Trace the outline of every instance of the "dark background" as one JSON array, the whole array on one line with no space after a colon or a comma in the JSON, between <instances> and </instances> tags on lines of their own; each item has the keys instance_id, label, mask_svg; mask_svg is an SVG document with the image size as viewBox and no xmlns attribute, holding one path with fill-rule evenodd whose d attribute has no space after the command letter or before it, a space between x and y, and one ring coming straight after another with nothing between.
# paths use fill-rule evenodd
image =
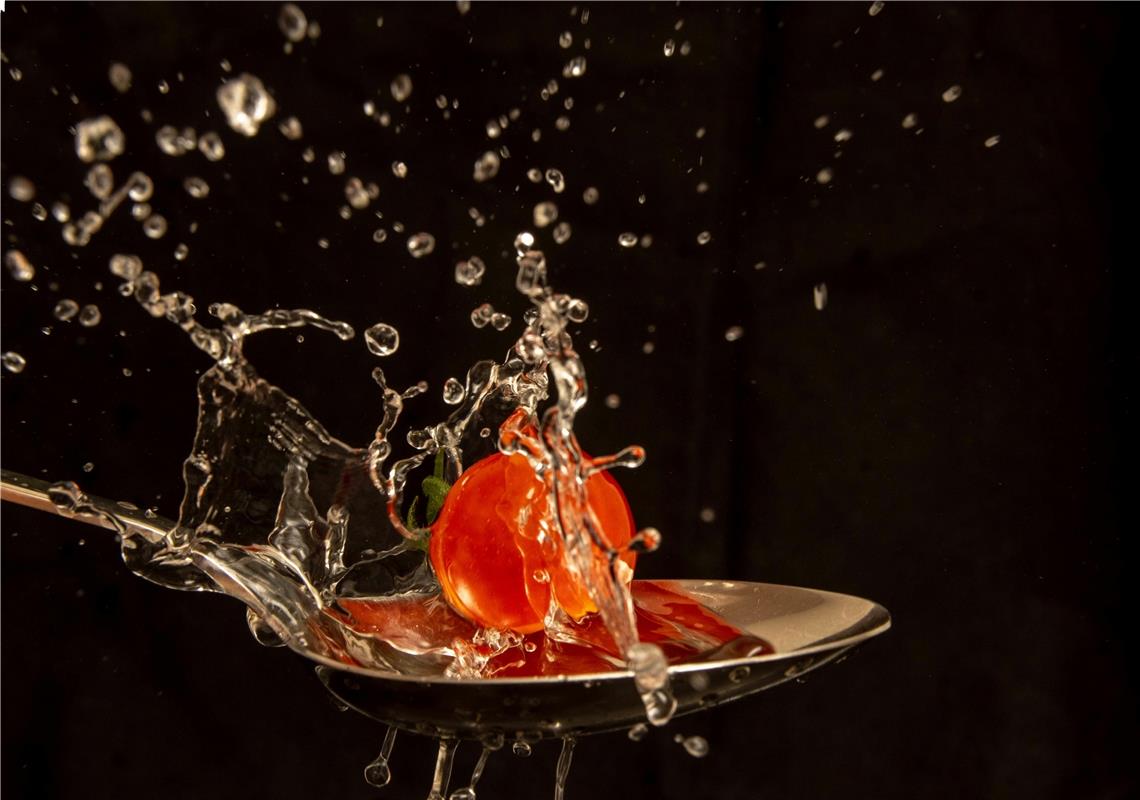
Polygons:
<instances>
[{"instance_id":1,"label":"dark background","mask_svg":"<svg viewBox=\"0 0 1140 800\"><path fill-rule=\"evenodd\" d=\"M176 514L181 467L194 431L194 379L208 364L178 330L118 296L105 266L111 252L138 252L169 288L247 308L310 307L363 328L381 319L401 329L401 351L383 364L394 384L432 383L412 422L440 416L439 386L478 357L498 357L517 334L471 329L466 314L485 299L520 317L508 248L538 200L555 199L574 236L561 247L542 236L555 286L585 297L594 313L577 335L592 385L579 436L593 453L644 443L648 464L620 476L640 524L661 528L665 545L639 564L639 576L716 577L812 586L874 598L893 612L895 628L845 662L791 685L675 723L636 744L616 734L581 740L568 786L570 797L1066 797L1123 798L1136 792L1135 647L1125 640L1123 589L1134 548L1124 521L1124 459L1133 429L1124 377L1136 365L1128 311L1134 291L1131 194L1134 6L891 4L872 19L865 3L749 6L593 4L585 26L564 5L384 6L304 6L322 34L284 55L276 5L51 5L9 3L3 17L3 184L19 173L36 182L38 202L67 199L74 214L92 207L67 126L109 112L128 135L115 178L145 168L171 232L151 242L122 207L86 249L67 249L57 226L4 195L4 236L39 268L34 288L3 276L3 347L29 359L22 375L3 374L3 466ZM256 645L234 600L169 592L130 576L108 535L22 508L3 507L3 791L7 797L413 797L426 795L435 745L401 735L383 794L360 778L383 736L378 724L336 711L301 658ZM247 347L251 360L347 442L367 442L379 413L363 346L307 331L260 336ZM277 98L279 115L248 141L226 129L213 98L223 59L262 78ZM504 752L489 762L480 797L547 795L558 747L546 743L526 762ZM153 130L164 124L219 130L228 147L224 161L159 156ZM381 198L346 222L337 215L348 175L379 182ZM100 305L104 321L90 330L51 319L60 296ZM506 143L512 152L495 182L473 184L470 165L485 148ZM452 282L454 260L477 253L489 266L477 290ZM529 166L561 168L569 188L559 196L523 177ZM410 260L402 240L423 229L439 242L431 258ZM709 757L692 761L671 739L676 731L708 737ZM135 87L119 96L105 77L112 60L131 66ZM415 81L407 112L392 101L386 86L401 71ZM523 117L491 144L483 123L517 106ZM619 250L615 239L625 229L654 236L650 249ZM293 113L304 123L303 141L285 141L275 123ZM187 174L206 178L212 193L198 202L180 189ZM383 129L360 111L370 97L395 120ZM347 153L347 174L331 177L324 161L334 147ZM586 53L586 77L562 79L563 62ZM812 286L826 281L831 299L823 313L812 308ZM690 56L663 57L666 38L693 43ZM461 747L453 788L460 785L476 752ZM445 121L433 101L441 93L461 104ZM562 88L548 103L537 92L553 76ZM580 202L585 185L600 188L598 206ZM477 230L466 212L474 205L490 220ZM409 163L407 180L392 177L393 159ZM952 83L964 88L955 104L940 99ZM823 187L813 176L830 164L835 180ZM842 126L855 136L840 148L831 139ZM378 224L390 228L386 244L370 240ZM899 125L913 111L921 131Z\"/></svg>"}]
</instances>

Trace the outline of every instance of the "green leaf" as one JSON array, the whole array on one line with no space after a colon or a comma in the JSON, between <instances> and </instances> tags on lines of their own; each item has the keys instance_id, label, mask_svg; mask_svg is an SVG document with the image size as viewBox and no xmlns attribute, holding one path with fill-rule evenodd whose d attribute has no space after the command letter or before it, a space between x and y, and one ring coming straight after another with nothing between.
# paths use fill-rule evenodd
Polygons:
<instances>
[{"instance_id":1,"label":"green leaf","mask_svg":"<svg viewBox=\"0 0 1140 800\"><path fill-rule=\"evenodd\" d=\"M406 518L406 525L408 529L413 531L418 529L420 527L416 519L415 513L420 499L417 495L413 499L409 507Z\"/></svg>"},{"instance_id":2,"label":"green leaf","mask_svg":"<svg viewBox=\"0 0 1140 800\"><path fill-rule=\"evenodd\" d=\"M441 448L436 451L434 462L433 475L436 479L444 480L445 458L445 450Z\"/></svg>"},{"instance_id":3,"label":"green leaf","mask_svg":"<svg viewBox=\"0 0 1140 800\"><path fill-rule=\"evenodd\" d=\"M422 485L423 493L427 499L426 512L427 525L434 523L442 507L445 499L451 487L447 482L435 476L429 476L424 479Z\"/></svg>"}]
</instances>

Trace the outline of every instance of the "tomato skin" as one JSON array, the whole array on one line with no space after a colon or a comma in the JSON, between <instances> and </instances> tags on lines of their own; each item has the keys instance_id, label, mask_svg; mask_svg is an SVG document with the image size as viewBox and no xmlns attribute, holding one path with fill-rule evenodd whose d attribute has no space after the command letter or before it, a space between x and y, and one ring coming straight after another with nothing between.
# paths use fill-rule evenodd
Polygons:
<instances>
[{"instance_id":1,"label":"tomato skin","mask_svg":"<svg viewBox=\"0 0 1140 800\"><path fill-rule=\"evenodd\" d=\"M478 462L463 473L451 489L432 530L428 553L446 600L460 615L482 626L508 629L526 634L542 630L552 594L566 614L577 620L596 610L587 592L563 565L561 549L545 488L524 456L496 453ZM592 474L585 482L589 504L609 546L621 550L634 536L633 517L619 484L605 471ZM627 550L621 556L631 577L636 556ZM596 548L595 558L606 559L605 553Z\"/></svg>"}]
</instances>

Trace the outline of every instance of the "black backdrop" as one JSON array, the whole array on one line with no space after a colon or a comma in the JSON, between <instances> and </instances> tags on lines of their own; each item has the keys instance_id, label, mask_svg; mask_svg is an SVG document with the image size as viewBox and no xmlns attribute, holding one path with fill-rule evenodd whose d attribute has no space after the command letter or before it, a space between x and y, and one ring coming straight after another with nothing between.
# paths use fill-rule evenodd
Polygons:
<instances>
[{"instance_id":1,"label":"black backdrop","mask_svg":"<svg viewBox=\"0 0 1140 800\"><path fill-rule=\"evenodd\" d=\"M666 544L638 567L641 576L720 577L812 586L872 597L894 612L895 628L842 664L760 696L680 721L637 744L611 735L580 741L569 783L570 797L1124 797L1135 791L1136 699L1121 600L1129 557L1122 474L1130 411L1122 377L1135 360L1125 319L1133 277L1127 272L1129 125L1125 123L1137 76L1127 52L1135 7L1080 5L888 5L873 19L864 5L592 5L585 26L564 5L487 5L306 6L322 34L285 55L275 5L8 5L3 15L3 179L30 176L42 201L90 208L67 126L109 112L125 129L129 149L112 167L148 171L171 232L150 242L122 208L87 248L73 251L24 204L3 197L5 248L19 247L39 269L34 288L3 277L3 346L28 358L23 374L3 374L3 466L174 513L194 422L193 380L207 364L178 331L117 296L105 268L111 252L137 251L169 287L248 308L309 306L362 328L382 318L400 327L404 343L385 367L395 384L442 380L507 347L510 335L470 328L465 316L482 300L520 315L507 248L538 200L555 199L574 234L564 246L545 241L555 285L586 297L594 312L579 334L593 391L579 434L594 453L642 442L650 461L622 479L640 524L661 528ZM360 778L383 733L369 720L336 711L300 658L255 645L233 600L163 591L129 575L105 534L11 506L3 509L3 792L10 797L381 797ZM247 348L258 369L300 398L342 439L365 442L378 416L365 348L311 332L262 336ZM262 78L278 98L278 116L250 141L226 130L213 99L223 59ZM556 747L546 744L527 762L502 753L490 762L480 797L542 796L550 791ZM159 156L152 136L162 123L222 131L226 159ZM406 735L397 744L389 798L425 795L434 746ZM383 216L338 217L348 174L379 182ZM50 318L60 296L100 305L104 321L90 330ZM474 185L470 164L489 145L507 144L512 154L494 183ZM394 220L437 236L436 253L413 262L390 227ZM483 287L455 286L451 265L471 253L489 263ZM529 166L561 168L570 187L559 197L523 177ZM702 733L712 746L703 762L683 756L672 733ZM483 124L517 105L523 113L498 142L486 142ZM112 60L134 70L131 93L117 95L105 76ZM399 71L415 81L407 113L386 91ZM285 141L274 123L293 113L305 124L302 142ZM560 66L574 53L589 56L586 77L563 80ZM179 184L193 173L212 185L206 201L189 199ZM615 239L624 230L653 235L652 247L620 250ZM324 157L335 147L347 153L347 175L329 176ZM368 98L395 120L385 129L360 111ZM665 39L691 42L692 53L664 58ZM433 101L441 93L461 103L446 121ZM826 281L830 302L815 311L812 287ZM553 76L562 88L546 103L537 92ZM443 408L434 398L410 418L426 420ZM580 202L585 185L600 188L598 206ZM490 219L477 230L466 212L473 205ZM393 159L409 163L407 180L392 177ZM948 105L940 94L955 83L964 93ZM370 240L377 224L390 228L386 244ZM571 30L575 45L559 50L559 31ZM475 757L461 748L457 777Z\"/></svg>"}]
</instances>

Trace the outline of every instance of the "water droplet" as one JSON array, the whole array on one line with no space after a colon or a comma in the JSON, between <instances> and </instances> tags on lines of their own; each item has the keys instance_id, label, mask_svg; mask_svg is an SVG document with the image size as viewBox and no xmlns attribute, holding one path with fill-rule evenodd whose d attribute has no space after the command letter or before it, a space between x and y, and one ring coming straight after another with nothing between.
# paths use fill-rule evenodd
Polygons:
<instances>
[{"instance_id":1,"label":"water droplet","mask_svg":"<svg viewBox=\"0 0 1140 800\"><path fill-rule=\"evenodd\" d=\"M25 282L31 281L35 275L35 268L21 251L17 250L9 250L4 257L4 261L5 265L13 279L18 281Z\"/></svg>"},{"instance_id":2,"label":"water droplet","mask_svg":"<svg viewBox=\"0 0 1140 800\"><path fill-rule=\"evenodd\" d=\"M407 248L410 255L415 258L421 258L433 252L435 247L435 239L430 233L420 232L409 237L407 241Z\"/></svg>"},{"instance_id":3,"label":"water droplet","mask_svg":"<svg viewBox=\"0 0 1140 800\"><path fill-rule=\"evenodd\" d=\"M829 115L824 114L819 116L814 120L813 124L816 129L822 129L830 123L830 119Z\"/></svg>"},{"instance_id":4,"label":"water droplet","mask_svg":"<svg viewBox=\"0 0 1140 800\"><path fill-rule=\"evenodd\" d=\"M853 133L849 129L843 128L836 132L834 136L834 142L840 143L848 141L853 137Z\"/></svg>"},{"instance_id":5,"label":"water droplet","mask_svg":"<svg viewBox=\"0 0 1140 800\"><path fill-rule=\"evenodd\" d=\"M728 328L724 334L726 341L733 342L738 340L742 337L744 332L742 327L738 325L735 325Z\"/></svg>"},{"instance_id":6,"label":"water droplet","mask_svg":"<svg viewBox=\"0 0 1140 800\"><path fill-rule=\"evenodd\" d=\"M476 182L483 182L494 178L498 173L500 166L500 158L498 154L493 151L487 151L475 161L473 177Z\"/></svg>"},{"instance_id":7,"label":"water droplet","mask_svg":"<svg viewBox=\"0 0 1140 800\"><path fill-rule=\"evenodd\" d=\"M510 326L512 319L509 315L499 312L495 312L490 319L491 326L496 330L501 331L505 330Z\"/></svg>"},{"instance_id":8,"label":"water droplet","mask_svg":"<svg viewBox=\"0 0 1140 800\"><path fill-rule=\"evenodd\" d=\"M33 217L40 221L46 220L48 215L47 209L41 204L37 202L33 204L31 211Z\"/></svg>"},{"instance_id":9,"label":"water droplet","mask_svg":"<svg viewBox=\"0 0 1140 800\"><path fill-rule=\"evenodd\" d=\"M60 201L58 201L52 204L51 213L54 219L58 222L63 223L69 221L70 217L70 209L68 205Z\"/></svg>"},{"instance_id":10,"label":"water droplet","mask_svg":"<svg viewBox=\"0 0 1140 800\"><path fill-rule=\"evenodd\" d=\"M16 374L20 373L26 368L26 359L18 353L13 351L6 351L0 357L0 362L7 371Z\"/></svg>"},{"instance_id":11,"label":"water droplet","mask_svg":"<svg viewBox=\"0 0 1140 800\"><path fill-rule=\"evenodd\" d=\"M962 89L960 85L952 85L942 93L942 100L946 103L951 103L959 99L962 93Z\"/></svg>"},{"instance_id":12,"label":"water droplet","mask_svg":"<svg viewBox=\"0 0 1140 800\"><path fill-rule=\"evenodd\" d=\"M152 239L158 239L165 235L168 226L165 217L159 214L152 214L143 221L143 231L146 236Z\"/></svg>"},{"instance_id":13,"label":"water droplet","mask_svg":"<svg viewBox=\"0 0 1140 800\"><path fill-rule=\"evenodd\" d=\"M669 39L664 42L663 51L666 58L671 57L675 51L676 45L673 39Z\"/></svg>"},{"instance_id":14,"label":"water droplet","mask_svg":"<svg viewBox=\"0 0 1140 800\"><path fill-rule=\"evenodd\" d=\"M544 228L548 226L558 218L558 208L553 202L545 201L537 204L533 210L533 218L535 226L539 228Z\"/></svg>"},{"instance_id":15,"label":"water droplet","mask_svg":"<svg viewBox=\"0 0 1140 800\"><path fill-rule=\"evenodd\" d=\"M183 184L184 190L192 197L196 199L201 199L208 196L210 189L209 185L204 179L195 176L191 176L184 179Z\"/></svg>"},{"instance_id":16,"label":"water droplet","mask_svg":"<svg viewBox=\"0 0 1140 800\"><path fill-rule=\"evenodd\" d=\"M364 340L369 351L378 356L383 357L389 356L396 352L399 346L399 334L396 328L385 323L378 323L364 331Z\"/></svg>"},{"instance_id":17,"label":"water droplet","mask_svg":"<svg viewBox=\"0 0 1140 800\"><path fill-rule=\"evenodd\" d=\"M583 193L583 202L587 205L593 205L597 203L599 198L599 192L596 187L590 186L585 189Z\"/></svg>"},{"instance_id":18,"label":"water droplet","mask_svg":"<svg viewBox=\"0 0 1140 800\"><path fill-rule=\"evenodd\" d=\"M231 128L244 136L251 137L256 135L262 122L273 116L276 110L276 103L259 79L252 74L244 73L228 81L218 88L216 95L219 106L224 113Z\"/></svg>"},{"instance_id":19,"label":"water droplet","mask_svg":"<svg viewBox=\"0 0 1140 800\"><path fill-rule=\"evenodd\" d=\"M200 136L198 140L198 149L207 160L212 162L216 162L222 159L225 155L225 146L221 139L219 134L213 131L207 131Z\"/></svg>"},{"instance_id":20,"label":"water droplet","mask_svg":"<svg viewBox=\"0 0 1140 800\"><path fill-rule=\"evenodd\" d=\"M692 47L690 41L684 41L681 45L679 51L681 56L687 56L690 54Z\"/></svg>"},{"instance_id":21,"label":"water droplet","mask_svg":"<svg viewBox=\"0 0 1140 800\"><path fill-rule=\"evenodd\" d=\"M750 667L746 665L734 668L729 675L729 680L733 683L740 683L750 676Z\"/></svg>"},{"instance_id":22,"label":"water droplet","mask_svg":"<svg viewBox=\"0 0 1140 800\"><path fill-rule=\"evenodd\" d=\"M706 230L699 233L696 240L699 245L704 245L711 241L712 236L710 232Z\"/></svg>"},{"instance_id":23,"label":"water droplet","mask_svg":"<svg viewBox=\"0 0 1140 800\"><path fill-rule=\"evenodd\" d=\"M78 315L78 321L81 326L90 328L98 325L101 320L101 313L98 307L93 304L87 304L81 309Z\"/></svg>"},{"instance_id":24,"label":"water droplet","mask_svg":"<svg viewBox=\"0 0 1140 800\"><path fill-rule=\"evenodd\" d=\"M392 171L395 176L401 179L406 178L408 174L408 167L405 162L399 161L394 161L392 164Z\"/></svg>"},{"instance_id":25,"label":"water droplet","mask_svg":"<svg viewBox=\"0 0 1140 800\"><path fill-rule=\"evenodd\" d=\"M571 122L568 116L563 115L558 117L555 121L555 126L558 131L566 131L570 126Z\"/></svg>"},{"instance_id":26,"label":"water droplet","mask_svg":"<svg viewBox=\"0 0 1140 800\"><path fill-rule=\"evenodd\" d=\"M366 189L362 180L356 177L351 177L346 181L345 190L345 196L352 208L359 210L366 208L371 201L371 197Z\"/></svg>"},{"instance_id":27,"label":"water droplet","mask_svg":"<svg viewBox=\"0 0 1140 800\"><path fill-rule=\"evenodd\" d=\"M480 284L486 268L484 262L478 256L473 256L468 259L457 263L455 267L455 281L461 285L468 286L474 286Z\"/></svg>"},{"instance_id":28,"label":"water droplet","mask_svg":"<svg viewBox=\"0 0 1140 800\"><path fill-rule=\"evenodd\" d=\"M84 120L76 126L75 145L77 156L86 163L110 160L121 154L125 148L125 136L119 127L111 117L105 115Z\"/></svg>"},{"instance_id":29,"label":"water droplet","mask_svg":"<svg viewBox=\"0 0 1140 800\"><path fill-rule=\"evenodd\" d=\"M902 119L901 125L905 130L913 129L918 123L918 118L916 113L909 113Z\"/></svg>"},{"instance_id":30,"label":"water droplet","mask_svg":"<svg viewBox=\"0 0 1140 800\"><path fill-rule=\"evenodd\" d=\"M565 188L565 182L564 177L560 170L554 168L546 169L545 178L547 182L557 194L563 192Z\"/></svg>"},{"instance_id":31,"label":"water droplet","mask_svg":"<svg viewBox=\"0 0 1140 800\"><path fill-rule=\"evenodd\" d=\"M707 740L700 736L692 736L681 738L679 734L675 741L679 739L679 742L690 756L697 758L702 758L708 755L709 747Z\"/></svg>"},{"instance_id":32,"label":"water droplet","mask_svg":"<svg viewBox=\"0 0 1140 800\"><path fill-rule=\"evenodd\" d=\"M629 729L627 733L628 738L632 741L640 741L644 739L648 732L648 726L644 723L638 723Z\"/></svg>"},{"instance_id":33,"label":"water droplet","mask_svg":"<svg viewBox=\"0 0 1140 800\"><path fill-rule=\"evenodd\" d=\"M131 88L132 82L132 73L128 66L119 62L113 62L108 69L108 78L113 88L120 93L126 93Z\"/></svg>"},{"instance_id":34,"label":"water droplet","mask_svg":"<svg viewBox=\"0 0 1140 800\"><path fill-rule=\"evenodd\" d=\"M374 231L372 237L373 241L377 243L381 243L387 240L387 231L383 228L379 228Z\"/></svg>"},{"instance_id":35,"label":"water droplet","mask_svg":"<svg viewBox=\"0 0 1140 800\"><path fill-rule=\"evenodd\" d=\"M612 393L605 396L604 403L608 409L616 409L620 407L621 403L621 396L615 393Z\"/></svg>"},{"instance_id":36,"label":"water droplet","mask_svg":"<svg viewBox=\"0 0 1140 800\"><path fill-rule=\"evenodd\" d=\"M868 10L868 14L873 17L878 15L882 10L884 6L883 0L874 0L870 6Z\"/></svg>"},{"instance_id":37,"label":"water droplet","mask_svg":"<svg viewBox=\"0 0 1140 800\"><path fill-rule=\"evenodd\" d=\"M483 303L471 312L470 319L475 328L482 328L488 325L495 313L493 307L488 303Z\"/></svg>"},{"instance_id":38,"label":"water droplet","mask_svg":"<svg viewBox=\"0 0 1140 800\"><path fill-rule=\"evenodd\" d=\"M699 515L700 520L705 523L711 523L715 521L716 517L716 513L714 509L710 507L702 508Z\"/></svg>"},{"instance_id":39,"label":"water droplet","mask_svg":"<svg viewBox=\"0 0 1140 800\"><path fill-rule=\"evenodd\" d=\"M143 268L143 264L140 258L136 255L124 254L116 254L111 256L109 263L110 272L116 276L126 281L134 281L141 273Z\"/></svg>"},{"instance_id":40,"label":"water droplet","mask_svg":"<svg viewBox=\"0 0 1140 800\"><path fill-rule=\"evenodd\" d=\"M463 384L453 377L449 377L446 381L443 388L443 398L444 402L450 405L457 405L465 398L465 390Z\"/></svg>"},{"instance_id":41,"label":"water droplet","mask_svg":"<svg viewBox=\"0 0 1140 800\"><path fill-rule=\"evenodd\" d=\"M817 311L822 311L826 306L828 299L828 290L825 283L821 283L813 287L813 304Z\"/></svg>"},{"instance_id":42,"label":"water droplet","mask_svg":"<svg viewBox=\"0 0 1140 800\"><path fill-rule=\"evenodd\" d=\"M173 253L175 260L182 262L189 256L189 247L184 243L179 243L176 247Z\"/></svg>"},{"instance_id":43,"label":"water droplet","mask_svg":"<svg viewBox=\"0 0 1140 800\"><path fill-rule=\"evenodd\" d=\"M631 232L624 232L619 235L618 240L619 245L624 248L632 248L637 244L638 240L637 235Z\"/></svg>"},{"instance_id":44,"label":"water droplet","mask_svg":"<svg viewBox=\"0 0 1140 800\"><path fill-rule=\"evenodd\" d=\"M876 82L880 80L885 74L883 68L878 68L872 73L870 78L872 82Z\"/></svg>"},{"instance_id":45,"label":"water droplet","mask_svg":"<svg viewBox=\"0 0 1140 800\"><path fill-rule=\"evenodd\" d=\"M110 167L106 164L97 164L90 169L85 177L85 185L94 197L101 200L109 197L114 188L114 178Z\"/></svg>"},{"instance_id":46,"label":"water droplet","mask_svg":"<svg viewBox=\"0 0 1140 800\"><path fill-rule=\"evenodd\" d=\"M834 175L833 170L829 167L824 167L819 170L816 175L816 182L823 185L829 184L833 179Z\"/></svg>"},{"instance_id":47,"label":"water droplet","mask_svg":"<svg viewBox=\"0 0 1140 800\"><path fill-rule=\"evenodd\" d=\"M295 141L301 139L303 135L303 128L299 119L293 115L279 122L278 128L279 132L287 139Z\"/></svg>"},{"instance_id":48,"label":"water droplet","mask_svg":"<svg viewBox=\"0 0 1140 800\"><path fill-rule=\"evenodd\" d=\"M563 49L569 48L573 42L573 37L570 31L566 30L561 32L558 39L559 46Z\"/></svg>"},{"instance_id":49,"label":"water droplet","mask_svg":"<svg viewBox=\"0 0 1140 800\"><path fill-rule=\"evenodd\" d=\"M20 202L29 202L34 199L36 190L33 182L23 176L14 176L9 183L9 195L14 199Z\"/></svg>"},{"instance_id":50,"label":"water droplet","mask_svg":"<svg viewBox=\"0 0 1140 800\"><path fill-rule=\"evenodd\" d=\"M162 127L156 132L155 139L161 151L167 155L177 157L181 156L194 149L197 143L197 137L195 131L191 128L186 128L180 131L173 126L167 125Z\"/></svg>"},{"instance_id":51,"label":"water droplet","mask_svg":"<svg viewBox=\"0 0 1140 800\"><path fill-rule=\"evenodd\" d=\"M88 473L92 472L96 466L91 462L86 462L82 467L83 472Z\"/></svg>"},{"instance_id":52,"label":"water droplet","mask_svg":"<svg viewBox=\"0 0 1140 800\"><path fill-rule=\"evenodd\" d=\"M75 317L79 311L79 306L74 300L68 299L64 299L57 302L52 312L54 317L61 321L68 321Z\"/></svg>"},{"instance_id":53,"label":"water droplet","mask_svg":"<svg viewBox=\"0 0 1140 800\"><path fill-rule=\"evenodd\" d=\"M582 323L589 317L589 307L587 303L579 299L573 298L567 303L565 311L567 318L571 321L577 323Z\"/></svg>"},{"instance_id":54,"label":"water droplet","mask_svg":"<svg viewBox=\"0 0 1140 800\"><path fill-rule=\"evenodd\" d=\"M286 3L281 7L278 17L278 26L288 41L295 43L302 41L305 37L308 25L306 17L302 10L296 5L292 3Z\"/></svg>"},{"instance_id":55,"label":"water droplet","mask_svg":"<svg viewBox=\"0 0 1140 800\"><path fill-rule=\"evenodd\" d=\"M338 151L333 151L328 155L327 160L328 167L330 174L339 175L344 173L346 167L345 162L345 153Z\"/></svg>"},{"instance_id":56,"label":"water droplet","mask_svg":"<svg viewBox=\"0 0 1140 800\"><path fill-rule=\"evenodd\" d=\"M556 225L552 232L552 237L556 244L564 244L571 236L572 231L569 223L564 221Z\"/></svg>"},{"instance_id":57,"label":"water droplet","mask_svg":"<svg viewBox=\"0 0 1140 800\"><path fill-rule=\"evenodd\" d=\"M412 80L408 74L398 74L392 81L390 85L391 94L396 102L404 102L410 95L413 89Z\"/></svg>"},{"instance_id":58,"label":"water droplet","mask_svg":"<svg viewBox=\"0 0 1140 800\"><path fill-rule=\"evenodd\" d=\"M987 148L992 148L1000 143L1000 135L994 135L989 137L985 140L984 145Z\"/></svg>"},{"instance_id":59,"label":"water droplet","mask_svg":"<svg viewBox=\"0 0 1140 800\"><path fill-rule=\"evenodd\" d=\"M516 740L512 746L512 750L513 754L519 757L529 757L532 753L532 749L530 744L522 740Z\"/></svg>"},{"instance_id":60,"label":"water droplet","mask_svg":"<svg viewBox=\"0 0 1140 800\"><path fill-rule=\"evenodd\" d=\"M377 760L367 765L364 771L364 775L365 781L373 787L380 788L389 784L391 780L391 771L386 759L378 758Z\"/></svg>"},{"instance_id":61,"label":"water droplet","mask_svg":"<svg viewBox=\"0 0 1140 800\"><path fill-rule=\"evenodd\" d=\"M576 56L566 63L562 71L563 77L570 78L582 77L586 73L587 63L585 56Z\"/></svg>"},{"instance_id":62,"label":"water droplet","mask_svg":"<svg viewBox=\"0 0 1140 800\"><path fill-rule=\"evenodd\" d=\"M17 67L12 67L9 69L9 73L13 81L18 82L22 80L23 74L21 70Z\"/></svg>"}]
</instances>

